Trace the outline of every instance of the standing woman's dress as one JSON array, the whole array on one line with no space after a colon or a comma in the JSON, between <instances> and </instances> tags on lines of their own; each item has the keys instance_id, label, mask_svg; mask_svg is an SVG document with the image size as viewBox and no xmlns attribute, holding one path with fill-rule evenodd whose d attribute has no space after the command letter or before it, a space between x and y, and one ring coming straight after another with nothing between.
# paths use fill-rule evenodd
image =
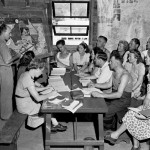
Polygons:
<instances>
[{"instance_id":1,"label":"standing woman's dress","mask_svg":"<svg viewBox=\"0 0 150 150\"><path fill-rule=\"evenodd\" d=\"M12 58L8 47L7 48L6 42L0 39L0 115L1 119L8 119L11 115L13 110L12 108L12 104L13 88L14 83L13 80L13 74L12 70L11 65L7 65L7 61L8 63L11 58Z\"/></svg>"}]
</instances>

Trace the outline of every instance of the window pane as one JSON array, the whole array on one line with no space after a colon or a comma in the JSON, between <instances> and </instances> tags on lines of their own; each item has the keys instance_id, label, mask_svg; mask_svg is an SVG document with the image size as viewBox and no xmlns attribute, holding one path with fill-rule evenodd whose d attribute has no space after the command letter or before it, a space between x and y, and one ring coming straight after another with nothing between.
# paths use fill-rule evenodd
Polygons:
<instances>
[{"instance_id":1,"label":"window pane","mask_svg":"<svg viewBox=\"0 0 150 150\"><path fill-rule=\"evenodd\" d=\"M71 4L72 6L72 16L82 16L86 17L87 15L87 3L73 3Z\"/></svg>"},{"instance_id":2,"label":"window pane","mask_svg":"<svg viewBox=\"0 0 150 150\"><path fill-rule=\"evenodd\" d=\"M71 27L73 35L74 33L77 34L75 33L82 34L86 34L87 32L87 27Z\"/></svg>"},{"instance_id":3,"label":"window pane","mask_svg":"<svg viewBox=\"0 0 150 150\"><path fill-rule=\"evenodd\" d=\"M70 27L55 27L56 34L57 34L61 33L59 34L68 33L70 34Z\"/></svg>"},{"instance_id":4,"label":"window pane","mask_svg":"<svg viewBox=\"0 0 150 150\"><path fill-rule=\"evenodd\" d=\"M70 3L54 3L55 16L70 16Z\"/></svg>"}]
</instances>

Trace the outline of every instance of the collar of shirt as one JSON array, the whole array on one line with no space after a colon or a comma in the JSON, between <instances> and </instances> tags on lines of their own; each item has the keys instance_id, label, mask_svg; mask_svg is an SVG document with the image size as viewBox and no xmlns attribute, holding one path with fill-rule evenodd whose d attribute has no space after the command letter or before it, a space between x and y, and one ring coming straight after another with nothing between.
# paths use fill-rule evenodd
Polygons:
<instances>
[{"instance_id":1,"label":"collar of shirt","mask_svg":"<svg viewBox=\"0 0 150 150\"><path fill-rule=\"evenodd\" d=\"M103 64L102 68L99 69L103 70L106 66L107 67L109 63L108 62L107 60L104 65Z\"/></svg>"}]
</instances>

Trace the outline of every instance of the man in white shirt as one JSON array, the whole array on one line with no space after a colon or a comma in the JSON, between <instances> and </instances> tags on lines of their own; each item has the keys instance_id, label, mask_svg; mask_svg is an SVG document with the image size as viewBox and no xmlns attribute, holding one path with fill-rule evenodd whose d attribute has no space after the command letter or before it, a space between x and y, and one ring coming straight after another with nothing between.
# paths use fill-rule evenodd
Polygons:
<instances>
[{"instance_id":1,"label":"man in white shirt","mask_svg":"<svg viewBox=\"0 0 150 150\"><path fill-rule=\"evenodd\" d=\"M95 65L100 68L99 69L95 74L95 75L92 76L95 77L96 81L96 83L92 83L93 88L94 87L97 87L98 83L99 84L105 83L110 81L108 80L110 80L112 75L112 71L110 69L109 64L107 60L107 54L105 52L101 51L102 52L98 52L96 55L95 60Z\"/></svg>"}]
</instances>

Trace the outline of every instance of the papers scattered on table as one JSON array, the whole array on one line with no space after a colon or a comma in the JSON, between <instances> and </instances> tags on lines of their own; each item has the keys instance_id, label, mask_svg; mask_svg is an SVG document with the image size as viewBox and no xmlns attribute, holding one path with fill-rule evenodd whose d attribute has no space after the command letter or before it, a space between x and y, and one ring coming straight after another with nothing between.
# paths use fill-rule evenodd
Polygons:
<instances>
[{"instance_id":1,"label":"papers scattered on table","mask_svg":"<svg viewBox=\"0 0 150 150\"><path fill-rule=\"evenodd\" d=\"M90 79L80 79L79 82L83 85L81 86L86 86L92 81Z\"/></svg>"},{"instance_id":2,"label":"papers scattered on table","mask_svg":"<svg viewBox=\"0 0 150 150\"><path fill-rule=\"evenodd\" d=\"M73 113L75 113L79 108L83 106L83 103L80 102L76 100L75 99L72 103L71 102L69 106L66 106L62 105L63 108L72 112Z\"/></svg>"},{"instance_id":3,"label":"papers scattered on table","mask_svg":"<svg viewBox=\"0 0 150 150\"><path fill-rule=\"evenodd\" d=\"M55 99L47 101L50 103L55 104L59 104L64 101L66 100L66 98L62 96L59 96L55 98ZM60 98L61 97L63 98Z\"/></svg>"},{"instance_id":4,"label":"papers scattered on table","mask_svg":"<svg viewBox=\"0 0 150 150\"><path fill-rule=\"evenodd\" d=\"M55 91L56 92L52 92L51 97L50 95L49 99L52 99L58 96L60 96L60 94Z\"/></svg>"},{"instance_id":5,"label":"papers scattered on table","mask_svg":"<svg viewBox=\"0 0 150 150\"><path fill-rule=\"evenodd\" d=\"M54 89L55 88L51 87L50 88L40 92L40 94L47 94L53 91Z\"/></svg>"},{"instance_id":6,"label":"papers scattered on table","mask_svg":"<svg viewBox=\"0 0 150 150\"><path fill-rule=\"evenodd\" d=\"M53 68L51 72L51 75L64 75L66 72L66 68Z\"/></svg>"},{"instance_id":7,"label":"papers scattered on table","mask_svg":"<svg viewBox=\"0 0 150 150\"><path fill-rule=\"evenodd\" d=\"M66 85L65 84L63 80L60 76L53 76L55 77L51 76L49 78L49 85L51 85L56 91L61 92L66 91L70 91L70 88Z\"/></svg>"},{"instance_id":8,"label":"papers scattered on table","mask_svg":"<svg viewBox=\"0 0 150 150\"><path fill-rule=\"evenodd\" d=\"M55 79L53 80L57 79L61 79L61 76L49 76L49 77L50 80Z\"/></svg>"},{"instance_id":9,"label":"papers scattered on table","mask_svg":"<svg viewBox=\"0 0 150 150\"><path fill-rule=\"evenodd\" d=\"M82 91L84 93L84 97L91 97L91 93L95 91L100 92L98 93L103 93L100 89L94 88L83 88Z\"/></svg>"}]
</instances>

